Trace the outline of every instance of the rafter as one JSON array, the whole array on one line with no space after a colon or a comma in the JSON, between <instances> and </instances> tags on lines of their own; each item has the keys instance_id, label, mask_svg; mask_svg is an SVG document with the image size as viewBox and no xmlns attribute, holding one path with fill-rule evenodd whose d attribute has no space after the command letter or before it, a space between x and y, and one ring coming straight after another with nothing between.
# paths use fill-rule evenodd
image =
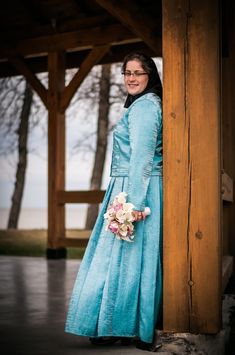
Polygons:
<instances>
[{"instance_id":1,"label":"rafter","mask_svg":"<svg viewBox=\"0 0 235 355\"><path fill-rule=\"evenodd\" d=\"M160 23L158 23L151 17L146 14L141 7L138 6L133 0L129 0L128 2L119 1L109 0L96 0L96 2L116 18L125 26L128 28L145 42L155 53L159 52L159 46L161 42L157 39L161 37Z\"/></svg>"},{"instance_id":2,"label":"rafter","mask_svg":"<svg viewBox=\"0 0 235 355\"><path fill-rule=\"evenodd\" d=\"M68 106L74 94L77 90L83 81L94 65L96 65L100 60L107 52L109 50L109 46L104 46L100 47L96 47L90 51L90 52L86 58L82 63L79 69L67 87L65 88L61 98L61 103L60 108L61 112L64 112Z\"/></svg>"},{"instance_id":3,"label":"rafter","mask_svg":"<svg viewBox=\"0 0 235 355\"><path fill-rule=\"evenodd\" d=\"M45 106L48 108L47 95L47 90L40 81L31 70L20 56L13 56L9 58L10 63L15 67L19 74L23 75L41 99Z\"/></svg>"},{"instance_id":4,"label":"rafter","mask_svg":"<svg viewBox=\"0 0 235 355\"><path fill-rule=\"evenodd\" d=\"M36 38L42 36L49 36L53 34L60 33L76 31L85 29L89 30L93 27L103 26L112 24L118 20L110 18L108 14L103 14L85 18L65 19L59 21L55 23L55 28L53 28L51 22L47 21L47 23L43 21L43 23L39 25L38 23L29 25L30 24L15 24L14 27L3 31L0 34L0 41L4 43L4 42L15 40L25 40L29 38Z\"/></svg>"},{"instance_id":5,"label":"rafter","mask_svg":"<svg viewBox=\"0 0 235 355\"><path fill-rule=\"evenodd\" d=\"M12 48L23 56L39 54L43 54L54 51L63 49L64 50L80 50L89 49L96 46L109 45L115 45L125 43L132 43L142 41L138 37L120 24L113 25L101 26L87 30L87 29L71 32L67 32L29 39L20 41L15 44L4 41L1 45L0 52L0 58L7 58L12 51Z\"/></svg>"}]
</instances>

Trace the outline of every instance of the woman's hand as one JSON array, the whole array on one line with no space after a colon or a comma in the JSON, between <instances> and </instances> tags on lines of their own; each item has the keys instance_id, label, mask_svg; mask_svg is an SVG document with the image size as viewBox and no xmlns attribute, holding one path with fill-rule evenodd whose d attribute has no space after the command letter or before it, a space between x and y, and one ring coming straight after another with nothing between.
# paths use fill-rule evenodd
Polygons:
<instances>
[{"instance_id":1,"label":"woman's hand","mask_svg":"<svg viewBox=\"0 0 235 355\"><path fill-rule=\"evenodd\" d=\"M143 219L145 219L145 215L144 212L135 210L135 211L132 212L133 215L135 219L135 221L139 221Z\"/></svg>"},{"instance_id":2,"label":"woman's hand","mask_svg":"<svg viewBox=\"0 0 235 355\"><path fill-rule=\"evenodd\" d=\"M140 211L136 210L132 212L133 215L135 219L135 221L145 220L146 217L151 214L151 211L149 207L145 207L144 211Z\"/></svg>"}]
</instances>

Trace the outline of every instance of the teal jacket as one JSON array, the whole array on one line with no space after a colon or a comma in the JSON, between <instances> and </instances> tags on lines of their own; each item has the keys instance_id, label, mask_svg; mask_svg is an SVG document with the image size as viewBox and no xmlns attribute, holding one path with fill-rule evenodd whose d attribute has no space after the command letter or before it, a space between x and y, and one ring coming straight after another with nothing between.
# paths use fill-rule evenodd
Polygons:
<instances>
[{"instance_id":1,"label":"teal jacket","mask_svg":"<svg viewBox=\"0 0 235 355\"><path fill-rule=\"evenodd\" d=\"M148 93L135 100L127 110L122 118L117 124L113 133L113 150L110 176L114 177L127 175L128 179L127 200L134 204L136 210L144 210L147 191L151 177L155 175L162 175L162 117L161 100L155 93Z\"/></svg>"}]
</instances>

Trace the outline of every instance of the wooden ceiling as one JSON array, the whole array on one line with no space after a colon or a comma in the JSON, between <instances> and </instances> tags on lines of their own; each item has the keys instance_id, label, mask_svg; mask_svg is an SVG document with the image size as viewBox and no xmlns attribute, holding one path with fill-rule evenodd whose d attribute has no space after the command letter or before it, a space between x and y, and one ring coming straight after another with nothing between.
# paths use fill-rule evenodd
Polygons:
<instances>
[{"instance_id":1,"label":"wooden ceiling","mask_svg":"<svg viewBox=\"0 0 235 355\"><path fill-rule=\"evenodd\" d=\"M62 50L66 51L66 68L79 67L79 66L92 48L105 45L109 45L109 51L102 59L100 63L107 63L121 61L124 55L131 50L143 50L151 56L161 56L161 0L119 0L37 0L5 0L1 6L0 17L0 77L16 75L17 71L11 64L11 58L18 56L22 57L29 68L35 73L47 71L47 52Z\"/></svg>"}]
</instances>

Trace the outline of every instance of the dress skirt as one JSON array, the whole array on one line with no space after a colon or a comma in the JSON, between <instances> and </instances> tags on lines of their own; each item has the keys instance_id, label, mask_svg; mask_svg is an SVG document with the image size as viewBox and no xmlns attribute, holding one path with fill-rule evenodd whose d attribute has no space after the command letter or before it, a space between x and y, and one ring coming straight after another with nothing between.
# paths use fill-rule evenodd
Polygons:
<instances>
[{"instance_id":1,"label":"dress skirt","mask_svg":"<svg viewBox=\"0 0 235 355\"><path fill-rule=\"evenodd\" d=\"M113 233L105 230L106 222L103 216L114 197L122 191L127 191L128 177L111 177L101 208L100 212L88 243L74 286L68 312L65 331L74 334L91 337L108 336L137 337L146 342L152 342L156 323L162 299L162 269L161 265L162 253L162 176L151 176L146 198L146 206L150 207L152 213L143 221L135 222L134 242L129 242L117 239Z\"/></svg>"}]
</instances>

